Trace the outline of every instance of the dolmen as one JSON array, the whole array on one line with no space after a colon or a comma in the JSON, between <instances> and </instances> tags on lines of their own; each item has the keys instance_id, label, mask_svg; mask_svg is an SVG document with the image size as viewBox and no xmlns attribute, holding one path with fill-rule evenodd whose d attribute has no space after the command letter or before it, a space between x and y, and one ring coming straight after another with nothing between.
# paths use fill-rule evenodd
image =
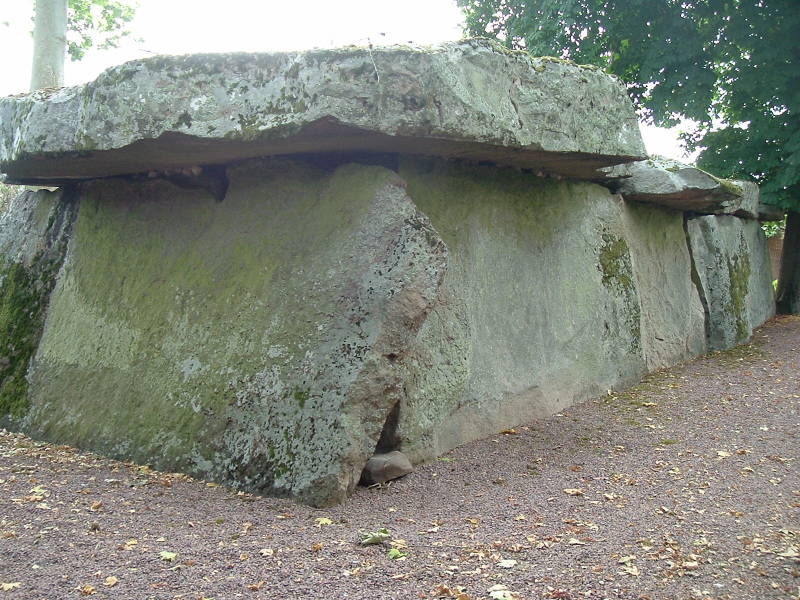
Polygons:
<instances>
[{"instance_id":1,"label":"dolmen","mask_svg":"<svg viewBox=\"0 0 800 600\"><path fill-rule=\"evenodd\" d=\"M647 160L635 114L621 83L597 69L507 50L486 40L468 40L431 47L346 48L292 53L161 56L117 66L86 85L0 99L0 169L7 183L23 186L0 215L0 426L172 471L181 471L257 493L290 496L319 507L343 501L355 489L370 458L379 455L365 479L372 482L400 474L458 445L554 413L576 402L634 383L645 373L745 341L775 311L767 251L758 221L758 190L753 184L721 181L693 168Z\"/></svg>"}]
</instances>

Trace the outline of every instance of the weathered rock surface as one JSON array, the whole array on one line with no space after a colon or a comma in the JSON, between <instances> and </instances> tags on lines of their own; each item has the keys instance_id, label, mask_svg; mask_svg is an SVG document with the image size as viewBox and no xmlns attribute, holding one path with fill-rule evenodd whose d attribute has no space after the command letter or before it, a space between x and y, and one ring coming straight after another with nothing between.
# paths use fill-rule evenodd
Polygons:
<instances>
[{"instance_id":1,"label":"weathered rock surface","mask_svg":"<svg viewBox=\"0 0 800 600\"><path fill-rule=\"evenodd\" d=\"M598 71L551 59L537 59L476 40L433 48L346 49L279 54L158 57L113 68L86 86L0 100L0 167L13 182L80 182L59 193L22 194L0 218L0 423L41 437L318 505L342 501L358 482L384 482L459 444L560 410L570 404L632 383L646 372L743 341L774 311L766 245L756 217L759 191L750 184L726 182L684 165L645 163L597 172L644 154L634 113L620 84ZM618 176L621 196L596 183ZM594 181L563 181L561 175Z\"/></svg>"},{"instance_id":2,"label":"weathered rock surface","mask_svg":"<svg viewBox=\"0 0 800 600\"><path fill-rule=\"evenodd\" d=\"M640 300L641 309L642 349L648 372L676 364L707 352L704 308L697 288L691 278L692 259L687 246L683 214L669 209L628 202L624 209L625 238L630 249L635 284Z\"/></svg>"},{"instance_id":3,"label":"weathered rock surface","mask_svg":"<svg viewBox=\"0 0 800 600\"><path fill-rule=\"evenodd\" d=\"M361 483L365 485L381 484L404 476L413 472L413 467L407 456L399 451L392 451L392 452L374 455L367 461L362 474Z\"/></svg>"},{"instance_id":4,"label":"weathered rock surface","mask_svg":"<svg viewBox=\"0 0 800 600\"><path fill-rule=\"evenodd\" d=\"M65 262L49 307L45 329L31 372L30 409L21 423L25 431L156 465L183 470L266 493L295 496L316 506L343 500L358 482L367 459L373 454L386 422L403 393L403 357L435 301L446 264L446 248L434 229L409 199L397 175L381 167L345 165L332 172L306 163L274 161L231 168L229 193L221 204L200 190L184 190L164 181L102 180L86 186Z\"/></svg>"},{"instance_id":5,"label":"weathered rock surface","mask_svg":"<svg viewBox=\"0 0 800 600\"><path fill-rule=\"evenodd\" d=\"M741 219L733 216L703 216L687 220L687 234L696 270L695 275L706 312L707 336L709 349L720 350L732 347L749 339L753 329L775 314L775 304L766 238L757 221Z\"/></svg>"},{"instance_id":6,"label":"weathered rock surface","mask_svg":"<svg viewBox=\"0 0 800 600\"><path fill-rule=\"evenodd\" d=\"M567 176L604 178L596 169L644 157L645 153L635 115L622 84L596 69L510 51L482 39L423 49L404 47L315 50L297 53L196 55L138 60L108 70L91 83L50 93L0 99L0 169L10 182L45 184L69 180L223 163L258 156L305 153L352 152L399 152L433 155L544 169Z\"/></svg>"},{"instance_id":7,"label":"weathered rock surface","mask_svg":"<svg viewBox=\"0 0 800 600\"><path fill-rule=\"evenodd\" d=\"M685 359L705 350L702 306L690 278L691 266L681 215L656 207L626 205L598 184L557 182L507 170L478 168L444 162L407 159L401 162L400 175L408 181L409 194L443 237L449 249L449 265L437 304L422 327L411 356L407 398L399 404L398 447L415 462L428 459L459 444L559 410L578 401L636 381L646 370ZM664 289L670 289L670 299L665 302Z\"/></svg>"},{"instance_id":8,"label":"weathered rock surface","mask_svg":"<svg viewBox=\"0 0 800 600\"><path fill-rule=\"evenodd\" d=\"M43 334L22 363L24 404L2 421L35 436L198 475L264 493L294 496L318 506L342 500L354 487L370 457L399 450L413 463L430 459L455 446L632 383L645 372L743 341L773 310L766 249L757 221L730 216L685 217L673 209L627 202L595 183L559 181L530 173L432 158L401 156L388 168L307 158L250 161L227 169L228 190L221 203L207 187L185 189L164 179L116 178L84 183L65 258L53 266L42 304ZM65 232L45 194L9 212L0 237L6 257L35 254L46 231Z\"/></svg>"},{"instance_id":9,"label":"weathered rock surface","mask_svg":"<svg viewBox=\"0 0 800 600\"><path fill-rule=\"evenodd\" d=\"M752 182L723 180L697 168L676 161L664 159L649 159L610 168L607 172L621 178L616 185L616 191L621 194L628 200L655 204L678 210L706 214L732 214L753 219L758 218L759 196L758 186Z\"/></svg>"},{"instance_id":10,"label":"weathered rock surface","mask_svg":"<svg viewBox=\"0 0 800 600\"><path fill-rule=\"evenodd\" d=\"M65 190L54 192L42 191L22 191L0 211L0 426L12 426L28 409L28 388L27 373L30 362L38 346L51 292L56 280L56 275L62 264L69 234L76 211L75 190Z\"/></svg>"}]
</instances>

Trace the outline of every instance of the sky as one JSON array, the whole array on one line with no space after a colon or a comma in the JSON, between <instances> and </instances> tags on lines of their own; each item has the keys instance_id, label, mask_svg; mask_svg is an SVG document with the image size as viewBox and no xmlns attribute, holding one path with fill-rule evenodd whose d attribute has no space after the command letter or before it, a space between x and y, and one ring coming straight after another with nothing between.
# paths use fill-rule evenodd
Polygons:
<instances>
[{"instance_id":1,"label":"sky","mask_svg":"<svg viewBox=\"0 0 800 600\"><path fill-rule=\"evenodd\" d=\"M73 85L92 80L104 69L129 60L160 54L181 54L198 52L261 51L280 51L348 45L380 45L398 43L431 44L461 38L463 17L454 0L282 0L138 0L138 11L130 27L133 39L126 40L119 49L91 52L80 62L68 62L65 67L66 85ZM0 0L0 56L5 57L0 77L0 96L28 91L32 50L32 20L34 0ZM677 131L644 126L642 130L648 152L682 160L688 160L677 142Z\"/></svg>"}]
</instances>

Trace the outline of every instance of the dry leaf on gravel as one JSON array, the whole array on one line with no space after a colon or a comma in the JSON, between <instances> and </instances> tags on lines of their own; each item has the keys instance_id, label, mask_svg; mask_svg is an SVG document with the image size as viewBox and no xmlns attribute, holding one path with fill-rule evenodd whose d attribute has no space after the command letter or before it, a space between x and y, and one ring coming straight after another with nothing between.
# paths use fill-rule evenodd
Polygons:
<instances>
[{"instance_id":1,"label":"dry leaf on gravel","mask_svg":"<svg viewBox=\"0 0 800 600\"><path fill-rule=\"evenodd\" d=\"M496 584L487 590L491 599L494 600L520 600L520 595L508 589L508 587L502 584Z\"/></svg>"},{"instance_id":2,"label":"dry leaf on gravel","mask_svg":"<svg viewBox=\"0 0 800 600\"><path fill-rule=\"evenodd\" d=\"M510 569L517 565L517 561L513 559L505 559L498 562L498 566L505 569Z\"/></svg>"}]
</instances>

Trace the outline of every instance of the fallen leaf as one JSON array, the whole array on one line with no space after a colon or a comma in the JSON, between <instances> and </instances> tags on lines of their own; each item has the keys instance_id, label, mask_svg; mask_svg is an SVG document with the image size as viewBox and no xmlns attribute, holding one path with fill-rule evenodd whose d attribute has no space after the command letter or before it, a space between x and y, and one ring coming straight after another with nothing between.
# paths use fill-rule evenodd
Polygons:
<instances>
[{"instance_id":1,"label":"fallen leaf","mask_svg":"<svg viewBox=\"0 0 800 600\"><path fill-rule=\"evenodd\" d=\"M502 568L509 569L510 569L517 565L517 561L513 559L505 559L498 562L498 566Z\"/></svg>"},{"instance_id":2,"label":"fallen leaf","mask_svg":"<svg viewBox=\"0 0 800 600\"><path fill-rule=\"evenodd\" d=\"M93 595L96 593L96 589L92 586L87 584L79 588L78 589L82 595Z\"/></svg>"},{"instance_id":3,"label":"fallen leaf","mask_svg":"<svg viewBox=\"0 0 800 600\"><path fill-rule=\"evenodd\" d=\"M720 450L721 451L717 451L717 456L721 458L726 458L731 456L733 455L729 452Z\"/></svg>"},{"instance_id":4,"label":"fallen leaf","mask_svg":"<svg viewBox=\"0 0 800 600\"><path fill-rule=\"evenodd\" d=\"M108 578L107 576L104 582L104 585L108 587L113 587L117 585L119 581L118 577L113 576L109 576Z\"/></svg>"},{"instance_id":5,"label":"fallen leaf","mask_svg":"<svg viewBox=\"0 0 800 600\"><path fill-rule=\"evenodd\" d=\"M324 548L324 544L321 542L317 542L311 546L311 550L315 552L319 552L320 551Z\"/></svg>"},{"instance_id":6,"label":"fallen leaf","mask_svg":"<svg viewBox=\"0 0 800 600\"><path fill-rule=\"evenodd\" d=\"M5 591L11 591L20 587L21 586L21 582L9 582L11 583L0 582L0 590Z\"/></svg>"},{"instance_id":7,"label":"fallen leaf","mask_svg":"<svg viewBox=\"0 0 800 600\"><path fill-rule=\"evenodd\" d=\"M517 600L521 597L517 593L510 591L506 586L501 584L498 584L493 586L487 590L491 599L494 600Z\"/></svg>"},{"instance_id":8,"label":"fallen leaf","mask_svg":"<svg viewBox=\"0 0 800 600\"><path fill-rule=\"evenodd\" d=\"M382 528L372 532L359 532L360 540L360 544L365 546L370 545L380 544L391 538L391 534L387 528Z\"/></svg>"},{"instance_id":9,"label":"fallen leaf","mask_svg":"<svg viewBox=\"0 0 800 600\"><path fill-rule=\"evenodd\" d=\"M459 586L452 588L446 585L441 584L436 586L432 594L435 598L453 598L456 600L470 600L468 595L464 591L463 587ZM393 578L397 578L395 575Z\"/></svg>"},{"instance_id":10,"label":"fallen leaf","mask_svg":"<svg viewBox=\"0 0 800 600\"><path fill-rule=\"evenodd\" d=\"M568 488L563 490L566 494L573 496L581 496L585 493L583 489L577 488Z\"/></svg>"},{"instance_id":11,"label":"fallen leaf","mask_svg":"<svg viewBox=\"0 0 800 600\"><path fill-rule=\"evenodd\" d=\"M177 557L177 553L168 551L160 551L162 552L159 552L160 559L169 562L174 562Z\"/></svg>"},{"instance_id":12,"label":"fallen leaf","mask_svg":"<svg viewBox=\"0 0 800 600\"><path fill-rule=\"evenodd\" d=\"M511 429L506 429L501 431L500 433L506 435L518 435L519 433L516 429L510 428Z\"/></svg>"},{"instance_id":13,"label":"fallen leaf","mask_svg":"<svg viewBox=\"0 0 800 600\"><path fill-rule=\"evenodd\" d=\"M261 556L267 557L272 557L275 553L274 549L268 548L264 548L258 551Z\"/></svg>"},{"instance_id":14,"label":"fallen leaf","mask_svg":"<svg viewBox=\"0 0 800 600\"><path fill-rule=\"evenodd\" d=\"M405 558L407 554L397 548L391 548L387 553L387 557L392 560L401 560Z\"/></svg>"},{"instance_id":15,"label":"fallen leaf","mask_svg":"<svg viewBox=\"0 0 800 600\"><path fill-rule=\"evenodd\" d=\"M319 529L323 526L328 526L333 524L333 522L330 518L324 517L314 519Z\"/></svg>"},{"instance_id":16,"label":"fallen leaf","mask_svg":"<svg viewBox=\"0 0 800 600\"><path fill-rule=\"evenodd\" d=\"M96 501L94 502L93 502L90 508L90 510L95 511L99 510L102 506L103 505L102 501Z\"/></svg>"},{"instance_id":17,"label":"fallen leaf","mask_svg":"<svg viewBox=\"0 0 800 600\"><path fill-rule=\"evenodd\" d=\"M259 591L266 583L266 582L262 580L257 583L253 584L248 584L247 587L250 591Z\"/></svg>"},{"instance_id":18,"label":"fallen leaf","mask_svg":"<svg viewBox=\"0 0 800 600\"><path fill-rule=\"evenodd\" d=\"M567 543L570 545L586 545L586 542L581 541L575 538L570 538Z\"/></svg>"}]
</instances>

